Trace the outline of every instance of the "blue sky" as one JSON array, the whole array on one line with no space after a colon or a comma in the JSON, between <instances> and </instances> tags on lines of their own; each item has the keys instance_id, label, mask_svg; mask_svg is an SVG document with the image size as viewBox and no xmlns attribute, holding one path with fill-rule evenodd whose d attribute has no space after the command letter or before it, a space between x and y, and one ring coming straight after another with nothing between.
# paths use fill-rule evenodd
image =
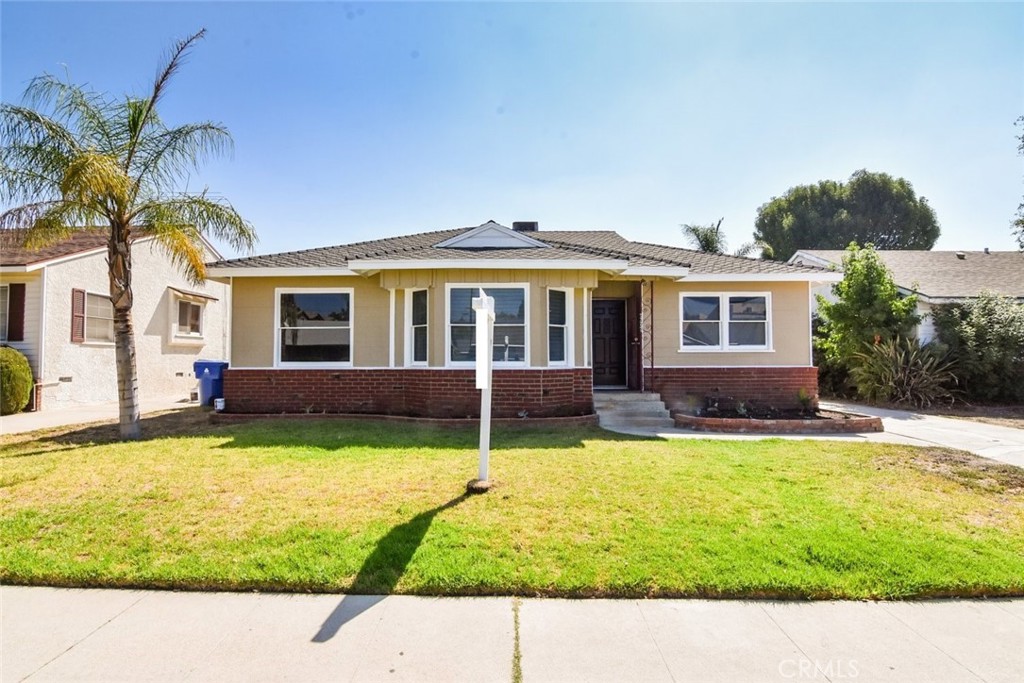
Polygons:
<instances>
[{"instance_id":1,"label":"blue sky","mask_svg":"<svg viewBox=\"0 0 1024 683\"><path fill-rule=\"evenodd\" d=\"M1024 4L918 4L356 3L186 2L23 3L0 2L0 96L16 102L30 77L69 68L72 80L112 93L145 92L171 42L204 26L209 31L173 84L161 113L170 124L210 119L229 126L236 143L234 158L209 165L189 183L226 195L258 230L261 254L481 223L539 220L543 229L614 229L630 239L683 246L679 223L707 223L722 217L732 247L750 239L758 206L795 185L841 178L860 168L906 177L933 206L942 225L941 249L1014 249L1009 225L1024 191L1024 157L1017 156L1014 120L1024 113Z\"/></svg>"}]
</instances>

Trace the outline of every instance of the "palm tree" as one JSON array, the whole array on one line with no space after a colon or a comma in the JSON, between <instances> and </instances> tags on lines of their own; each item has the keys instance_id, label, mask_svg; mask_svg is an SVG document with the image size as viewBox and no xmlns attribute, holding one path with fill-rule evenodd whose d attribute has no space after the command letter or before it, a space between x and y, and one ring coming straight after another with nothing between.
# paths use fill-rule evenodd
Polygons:
<instances>
[{"instance_id":1,"label":"palm tree","mask_svg":"<svg viewBox=\"0 0 1024 683\"><path fill-rule=\"evenodd\" d=\"M681 225L684 236L695 249L703 253L718 254L726 254L727 246L726 240L721 228L724 218L720 218L717 222L706 225L690 224ZM755 252L760 250L759 258L766 259L772 259L773 250L769 244L758 240L742 244L732 255L740 257L752 257Z\"/></svg>"},{"instance_id":2,"label":"palm tree","mask_svg":"<svg viewBox=\"0 0 1024 683\"><path fill-rule=\"evenodd\" d=\"M684 236L697 251L713 254L724 254L726 249L725 237L721 230L721 225L724 220L724 216L716 222L707 225L685 224L681 225Z\"/></svg>"},{"instance_id":3,"label":"palm tree","mask_svg":"<svg viewBox=\"0 0 1024 683\"><path fill-rule=\"evenodd\" d=\"M251 249L257 239L253 229L226 200L204 190L198 193L180 192L177 186L206 160L230 152L233 140L223 125L205 122L169 128L158 116L157 107L190 48L205 35L205 29L175 44L147 97L111 98L47 74L33 79L24 93L24 106L0 104L0 206L9 207L0 214L0 229L23 231L25 247L40 247L64 239L77 230L101 227L108 232L109 293L114 312L116 370L119 389L120 434L123 439L140 438L138 389L132 315L132 239L141 233L151 235L194 283L205 280L202 236L211 235L239 249Z\"/></svg>"}]
</instances>

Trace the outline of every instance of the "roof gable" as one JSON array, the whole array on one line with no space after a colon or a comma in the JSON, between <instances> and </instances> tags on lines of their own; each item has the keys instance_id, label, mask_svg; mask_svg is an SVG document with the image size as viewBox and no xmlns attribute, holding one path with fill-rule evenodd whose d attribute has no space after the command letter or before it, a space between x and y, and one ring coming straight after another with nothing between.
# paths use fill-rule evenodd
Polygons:
<instances>
[{"instance_id":1,"label":"roof gable","mask_svg":"<svg viewBox=\"0 0 1024 683\"><path fill-rule=\"evenodd\" d=\"M468 231L433 245L436 248L461 249L506 249L529 248L545 248L549 245L491 220Z\"/></svg>"}]
</instances>

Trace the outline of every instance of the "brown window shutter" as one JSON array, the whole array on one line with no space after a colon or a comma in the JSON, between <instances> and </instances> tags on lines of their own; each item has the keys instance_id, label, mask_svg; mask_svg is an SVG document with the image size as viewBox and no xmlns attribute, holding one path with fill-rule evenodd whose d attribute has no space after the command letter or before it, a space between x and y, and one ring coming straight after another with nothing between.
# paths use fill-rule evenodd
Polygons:
<instances>
[{"instance_id":1,"label":"brown window shutter","mask_svg":"<svg viewBox=\"0 0 1024 683\"><path fill-rule=\"evenodd\" d=\"M71 342L81 343L85 341L85 317L86 295L85 290L73 289L72 292Z\"/></svg>"},{"instance_id":2,"label":"brown window shutter","mask_svg":"<svg viewBox=\"0 0 1024 683\"><path fill-rule=\"evenodd\" d=\"M23 283L13 283L9 285L8 303L7 334L7 340L17 342L24 341L24 326L26 285Z\"/></svg>"}]
</instances>

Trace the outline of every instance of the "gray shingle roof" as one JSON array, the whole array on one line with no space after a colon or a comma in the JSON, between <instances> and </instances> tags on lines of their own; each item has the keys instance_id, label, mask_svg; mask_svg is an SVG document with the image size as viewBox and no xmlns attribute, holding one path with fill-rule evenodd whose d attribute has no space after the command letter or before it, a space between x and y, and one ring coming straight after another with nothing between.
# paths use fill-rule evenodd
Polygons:
<instances>
[{"instance_id":1,"label":"gray shingle roof","mask_svg":"<svg viewBox=\"0 0 1024 683\"><path fill-rule=\"evenodd\" d=\"M984 289L1004 295L1024 299L1024 253L1013 251L962 251L878 250L877 254L892 274L897 285L933 299L954 299L978 296ZM844 251L836 250L801 250L802 252L841 266ZM964 258L959 258L956 254L963 254Z\"/></svg>"},{"instance_id":2,"label":"gray shingle roof","mask_svg":"<svg viewBox=\"0 0 1024 683\"><path fill-rule=\"evenodd\" d=\"M822 269L725 255L706 254L692 250L628 241L613 231L538 231L527 234L549 246L541 248L479 249L439 248L434 245L473 229L469 228L428 232L343 245L220 261L208 264L210 268L227 269L266 268L347 268L350 261L363 260L419 261L423 260L461 262L509 259L520 260L574 260L579 261L628 260L631 267L688 267L693 274L716 274L821 273Z\"/></svg>"}]
</instances>

